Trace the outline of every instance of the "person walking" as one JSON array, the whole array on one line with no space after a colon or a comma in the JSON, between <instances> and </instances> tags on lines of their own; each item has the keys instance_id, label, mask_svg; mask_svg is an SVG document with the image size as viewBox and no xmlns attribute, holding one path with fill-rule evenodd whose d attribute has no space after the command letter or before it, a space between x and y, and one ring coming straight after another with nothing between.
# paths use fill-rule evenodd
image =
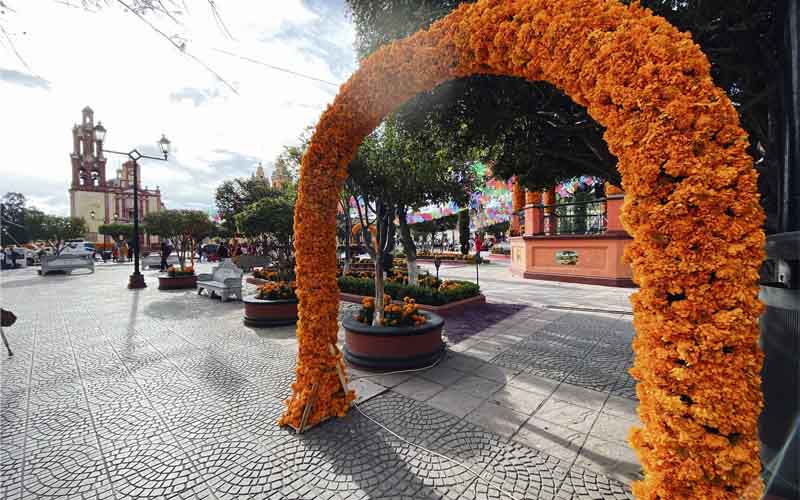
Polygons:
<instances>
[{"instance_id":1,"label":"person walking","mask_svg":"<svg viewBox=\"0 0 800 500\"><path fill-rule=\"evenodd\" d=\"M170 249L169 246L165 240L162 240L160 250L161 259L160 266L160 271L166 271L168 267L167 260L170 253Z\"/></svg>"},{"instance_id":2,"label":"person walking","mask_svg":"<svg viewBox=\"0 0 800 500\"><path fill-rule=\"evenodd\" d=\"M198 245L198 251L197 249L198 258L198 262L202 262L203 252L203 248L202 244L200 245Z\"/></svg>"},{"instance_id":3,"label":"person walking","mask_svg":"<svg viewBox=\"0 0 800 500\"><path fill-rule=\"evenodd\" d=\"M12 269L16 269L16 263L17 255L15 250L16 250L14 246L10 246L7 250L11 263L11 267Z\"/></svg>"},{"instance_id":4,"label":"person walking","mask_svg":"<svg viewBox=\"0 0 800 500\"><path fill-rule=\"evenodd\" d=\"M482 250L482 248L483 242L481 238L480 233L476 232L474 240L475 244L476 255L478 255L479 256Z\"/></svg>"}]
</instances>

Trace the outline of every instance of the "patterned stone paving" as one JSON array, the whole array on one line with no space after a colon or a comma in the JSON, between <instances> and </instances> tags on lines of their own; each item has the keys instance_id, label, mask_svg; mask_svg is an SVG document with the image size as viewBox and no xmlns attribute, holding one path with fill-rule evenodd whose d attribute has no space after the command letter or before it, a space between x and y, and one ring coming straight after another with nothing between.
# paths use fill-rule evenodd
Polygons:
<instances>
[{"instance_id":1,"label":"patterned stone paving","mask_svg":"<svg viewBox=\"0 0 800 500\"><path fill-rule=\"evenodd\" d=\"M631 499L627 486L594 470L576 465L577 458L559 458L473 422L392 390L361 404L363 412L429 452L413 446L385 431L354 408L345 419L331 420L300 436L275 425L292 382L295 348L293 328L255 330L242 326L241 303L213 301L189 291L157 291L153 272L146 272L150 288L135 292L125 290L130 265L100 265L94 275L37 277L31 269L0 274L3 306L18 314L18 324L6 331L16 355L11 358L0 356L0 495L6 499L51 498L100 499L132 498L219 499L237 498L314 499L352 498L455 499L522 498L531 499ZM464 320L452 322L449 342L455 351L438 369L465 376L452 366L480 366L518 374L545 375L558 387L570 384L603 391L607 406L608 393L633 397L632 386L624 372L630 361L630 329L619 322L522 306L490 306Z\"/></svg>"}]
</instances>

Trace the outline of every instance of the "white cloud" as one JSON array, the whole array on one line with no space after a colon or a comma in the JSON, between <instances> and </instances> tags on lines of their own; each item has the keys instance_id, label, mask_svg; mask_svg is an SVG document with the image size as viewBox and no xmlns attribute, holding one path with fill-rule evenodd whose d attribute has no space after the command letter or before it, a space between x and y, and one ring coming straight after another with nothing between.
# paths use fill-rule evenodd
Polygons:
<instances>
[{"instance_id":1,"label":"white cloud","mask_svg":"<svg viewBox=\"0 0 800 500\"><path fill-rule=\"evenodd\" d=\"M352 48L353 28L346 22L342 6L340 18L326 19L297 0L224 3L220 14L236 40L227 38L215 21L205 1L189 2L190 13L181 17L182 27L163 17L147 16L169 35L179 33L188 40L186 47L238 89L239 96L199 65L182 54L133 15L113 6L96 13L46 0L10 0L16 12L5 17L6 27L30 67L30 72L6 46L0 47L0 135L0 169L4 191L21 191L40 207L67 214L70 175L71 125L80 119L80 110L88 103L108 130L107 148L124 150L152 143L164 132L175 145L170 163L143 162L143 184L159 185L167 204L178 207L211 207L214 187L231 176L248 174L259 160L268 165L286 144L292 143L306 126L314 123L338 89L277 71L224 54L217 48L332 82L343 82L356 65ZM120 160L110 160L107 175L112 178Z\"/></svg>"}]
</instances>

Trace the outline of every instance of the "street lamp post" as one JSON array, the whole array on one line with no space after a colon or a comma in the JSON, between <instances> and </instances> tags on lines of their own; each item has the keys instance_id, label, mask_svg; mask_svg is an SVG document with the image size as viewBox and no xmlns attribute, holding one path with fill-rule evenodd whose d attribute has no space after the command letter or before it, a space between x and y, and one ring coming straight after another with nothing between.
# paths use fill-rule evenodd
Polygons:
<instances>
[{"instance_id":1,"label":"street lamp post","mask_svg":"<svg viewBox=\"0 0 800 500\"><path fill-rule=\"evenodd\" d=\"M133 207L134 215L133 219L134 245L134 271L129 280L128 289L138 289L145 288L146 284L143 276L140 272L139 261L139 252L140 248L139 239L139 215L138 192L138 160L143 158L161 161L167 161L170 147L170 142L163 134L158 143L164 158L145 155L134 149L128 152L123 152L111 150L104 150L102 146L106 134L106 130L99 121L98 124L94 129L96 138L98 142L99 155L102 156L103 151L128 157L133 163Z\"/></svg>"}]
</instances>

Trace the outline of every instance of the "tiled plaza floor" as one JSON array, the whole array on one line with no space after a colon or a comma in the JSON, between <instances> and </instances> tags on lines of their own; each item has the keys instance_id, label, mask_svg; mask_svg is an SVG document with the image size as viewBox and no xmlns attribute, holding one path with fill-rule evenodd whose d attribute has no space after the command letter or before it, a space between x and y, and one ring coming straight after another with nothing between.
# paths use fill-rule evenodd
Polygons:
<instances>
[{"instance_id":1,"label":"tiled plaza floor","mask_svg":"<svg viewBox=\"0 0 800 500\"><path fill-rule=\"evenodd\" d=\"M295 351L294 328L252 329L242 325L242 304L199 297L192 291L157 291L154 271L146 272L149 288L134 292L125 289L130 265L99 265L94 275L38 277L32 269L0 273L0 301L20 318L6 333L16 354L11 359L2 354L0 409L0 496L10 499L35 498L252 498L299 499L334 498L465 498L596 499L631 498L626 484L639 473L634 457L624 443L628 428L635 423L632 383L626 371L630 363L631 320L624 314L584 314L546 308L529 295L548 294L534 286L512 303L500 303L494 294L503 295L502 270L483 284L492 303L459 319L448 320L449 355L429 372L377 376L352 369L356 385L377 394L343 419L333 419L299 436L275 425L292 382ZM378 426L364 413L427 451L414 447ZM455 464L436 454L456 458Z\"/></svg>"}]
</instances>

